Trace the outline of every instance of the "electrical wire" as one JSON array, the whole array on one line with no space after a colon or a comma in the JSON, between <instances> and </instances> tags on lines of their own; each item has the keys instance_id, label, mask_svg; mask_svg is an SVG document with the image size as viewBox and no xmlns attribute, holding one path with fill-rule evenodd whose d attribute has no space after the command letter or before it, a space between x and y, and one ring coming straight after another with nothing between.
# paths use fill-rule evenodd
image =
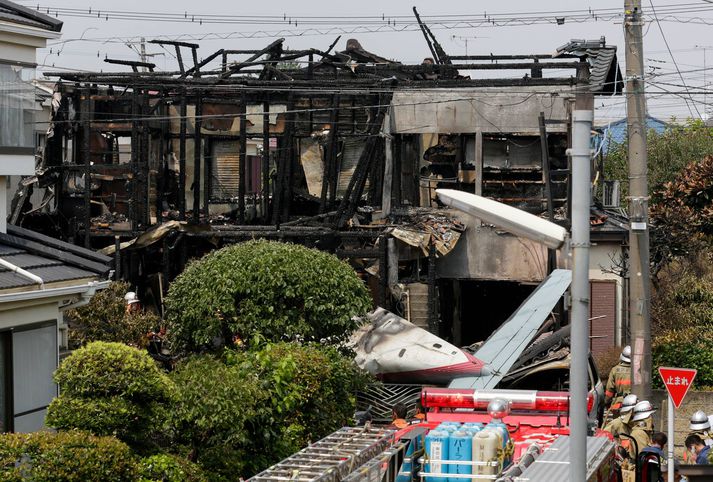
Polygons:
<instances>
[{"instance_id":1,"label":"electrical wire","mask_svg":"<svg viewBox=\"0 0 713 482\"><path fill-rule=\"evenodd\" d=\"M678 73L680 78L685 86L685 81L681 73L675 58L672 52L671 52L669 44L657 16L655 8L653 2L653 0L649 0L654 18L657 24L663 40ZM697 113L699 118L702 117L700 112L695 102L691 97L691 101ZM686 104L689 109L692 117L693 113L686 99Z\"/></svg>"}]
</instances>

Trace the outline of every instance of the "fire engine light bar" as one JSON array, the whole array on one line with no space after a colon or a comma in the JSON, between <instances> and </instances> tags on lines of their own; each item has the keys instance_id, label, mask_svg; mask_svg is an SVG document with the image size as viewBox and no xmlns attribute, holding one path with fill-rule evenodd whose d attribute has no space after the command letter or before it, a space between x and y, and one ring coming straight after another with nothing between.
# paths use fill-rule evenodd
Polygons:
<instances>
[{"instance_id":1,"label":"fire engine light bar","mask_svg":"<svg viewBox=\"0 0 713 482\"><path fill-rule=\"evenodd\" d=\"M524 390L474 390L458 389L424 388L421 395L422 403L426 408L462 408L480 410L486 410L490 402L495 399L502 399L510 402L510 409L515 411L524 410L555 412L569 412L569 396L567 392ZM590 406L593 401L591 396Z\"/></svg>"}]
</instances>

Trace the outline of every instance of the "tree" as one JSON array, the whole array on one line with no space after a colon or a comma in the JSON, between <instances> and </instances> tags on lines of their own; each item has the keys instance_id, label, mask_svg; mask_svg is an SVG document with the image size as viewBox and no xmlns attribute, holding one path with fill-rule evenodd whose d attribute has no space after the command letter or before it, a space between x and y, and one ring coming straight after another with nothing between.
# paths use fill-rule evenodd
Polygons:
<instances>
[{"instance_id":1,"label":"tree","mask_svg":"<svg viewBox=\"0 0 713 482\"><path fill-rule=\"evenodd\" d=\"M125 282L112 282L108 288L98 292L86 306L67 311L65 315L70 324L69 339L70 347L77 348L94 341L119 342L138 347L145 347L148 341L146 335L160 325L160 318L152 313L127 313L124 296L130 289L130 285Z\"/></svg>"},{"instance_id":2,"label":"tree","mask_svg":"<svg viewBox=\"0 0 713 482\"><path fill-rule=\"evenodd\" d=\"M188 459L199 463L207 470L219 476L234 478L244 473L250 461L247 453L253 442L253 434L262 431L259 415L268 402L269 392L260 389L257 373L244 371L237 367L227 365L209 355L190 357L178 365L171 377L177 388L177 394L168 415L173 439L178 445L186 448Z\"/></svg>"},{"instance_id":3,"label":"tree","mask_svg":"<svg viewBox=\"0 0 713 482\"><path fill-rule=\"evenodd\" d=\"M217 250L192 263L172 282L166 302L169 339L174 349L181 351L196 351L209 347L229 345L234 336L245 339L257 334L274 341L302 337L313 340L328 339L335 344L343 340L357 327L353 317L365 313L371 306L370 296L364 284L349 265L332 255L298 245L264 241L251 241Z\"/></svg>"},{"instance_id":4,"label":"tree","mask_svg":"<svg viewBox=\"0 0 713 482\"><path fill-rule=\"evenodd\" d=\"M660 134L650 129L647 136L648 174L649 191L653 192L661 188L664 183L671 181L690 163L698 161L713 153L713 128L706 127L702 120L690 120L685 124L681 126L672 125ZM627 144L613 144L606 156L605 169L605 177L608 179L621 180L625 189L628 184Z\"/></svg>"},{"instance_id":5,"label":"tree","mask_svg":"<svg viewBox=\"0 0 713 482\"><path fill-rule=\"evenodd\" d=\"M97 435L113 435L140 450L149 445L155 432L159 431L163 421L162 411L166 402L170 401L174 390L171 381L157 366L154 360L144 351L118 343L93 342L74 352L64 360L54 374L54 379L60 388L60 396L54 399L48 408L46 419L47 425L61 430L78 429L87 431Z\"/></svg>"},{"instance_id":6,"label":"tree","mask_svg":"<svg viewBox=\"0 0 713 482\"><path fill-rule=\"evenodd\" d=\"M679 174L671 181L664 183L662 187L654 192L651 208L651 221L661 231L660 236L655 238L652 246L655 255L653 259L660 266L676 258L688 256L710 247L713 233L713 156L708 155L701 160L692 162L683 168Z\"/></svg>"}]
</instances>

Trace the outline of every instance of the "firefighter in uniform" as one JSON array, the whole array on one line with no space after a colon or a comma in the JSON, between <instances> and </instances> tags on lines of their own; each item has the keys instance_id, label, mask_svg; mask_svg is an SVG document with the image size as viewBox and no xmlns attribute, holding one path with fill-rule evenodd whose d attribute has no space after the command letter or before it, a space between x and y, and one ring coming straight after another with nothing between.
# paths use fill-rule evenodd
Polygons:
<instances>
[{"instance_id":1,"label":"firefighter in uniform","mask_svg":"<svg viewBox=\"0 0 713 482\"><path fill-rule=\"evenodd\" d=\"M630 457L635 461L639 453L646 447L652 444L651 435L651 427L653 427L652 415L655 411L652 405L649 401L640 401L635 406L632 414L631 421L633 425L631 431L630 436L636 441L636 445L632 445L629 450Z\"/></svg>"},{"instance_id":2,"label":"firefighter in uniform","mask_svg":"<svg viewBox=\"0 0 713 482\"><path fill-rule=\"evenodd\" d=\"M631 387L631 350L630 346L626 346L620 355L620 362L611 369L606 386L605 397L605 406L609 409L607 420L617 417L620 409L623 398L630 393Z\"/></svg>"},{"instance_id":3,"label":"firefighter in uniform","mask_svg":"<svg viewBox=\"0 0 713 482\"><path fill-rule=\"evenodd\" d=\"M628 394L623 400L619 413L620 413L619 417L612 420L603 427L603 430L611 433L615 439L619 439L619 435L623 433L624 434L629 435L631 431L631 420L634 407L638 401L638 397L634 394ZM628 445L628 440L619 440L622 445Z\"/></svg>"},{"instance_id":4,"label":"firefighter in uniform","mask_svg":"<svg viewBox=\"0 0 713 482\"><path fill-rule=\"evenodd\" d=\"M713 446L713 431L708 417L705 412L699 410L691 416L689 428L691 430L687 436L694 435L698 435L704 442L706 446ZM688 451L684 451L683 457L686 464L695 464L695 459Z\"/></svg>"}]
</instances>

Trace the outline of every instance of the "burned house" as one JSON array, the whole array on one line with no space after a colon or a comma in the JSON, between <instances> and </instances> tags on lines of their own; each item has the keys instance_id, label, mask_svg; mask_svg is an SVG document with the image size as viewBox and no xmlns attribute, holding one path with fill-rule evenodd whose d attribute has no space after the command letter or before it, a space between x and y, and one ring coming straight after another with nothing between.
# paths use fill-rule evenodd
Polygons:
<instances>
[{"instance_id":1,"label":"burned house","mask_svg":"<svg viewBox=\"0 0 713 482\"><path fill-rule=\"evenodd\" d=\"M107 60L130 72L50 73L57 81L53 115L43 161L36 176L15 197L13 216L17 223L115 256L117 276L133 281L160 311L166 287L191 258L225 245L257 237L295 242L329 251L352 262L372 288L376 302L461 345L488 335L558 263L556 253L444 209L435 200L435 188L448 187L487 196L567 225L569 221L570 173L568 151L573 105L592 107L593 96L619 94L623 85L614 48L602 41L572 41L551 54L448 56L425 28L431 56L418 65L403 64L366 51L356 40L349 40L344 51L334 51L339 39L326 49L288 50L282 38L259 50L220 50L204 57L195 43L153 41L174 49L180 66L177 72L155 72L152 64ZM29 206L29 189L45 190L41 206Z\"/></svg>"}]
</instances>

